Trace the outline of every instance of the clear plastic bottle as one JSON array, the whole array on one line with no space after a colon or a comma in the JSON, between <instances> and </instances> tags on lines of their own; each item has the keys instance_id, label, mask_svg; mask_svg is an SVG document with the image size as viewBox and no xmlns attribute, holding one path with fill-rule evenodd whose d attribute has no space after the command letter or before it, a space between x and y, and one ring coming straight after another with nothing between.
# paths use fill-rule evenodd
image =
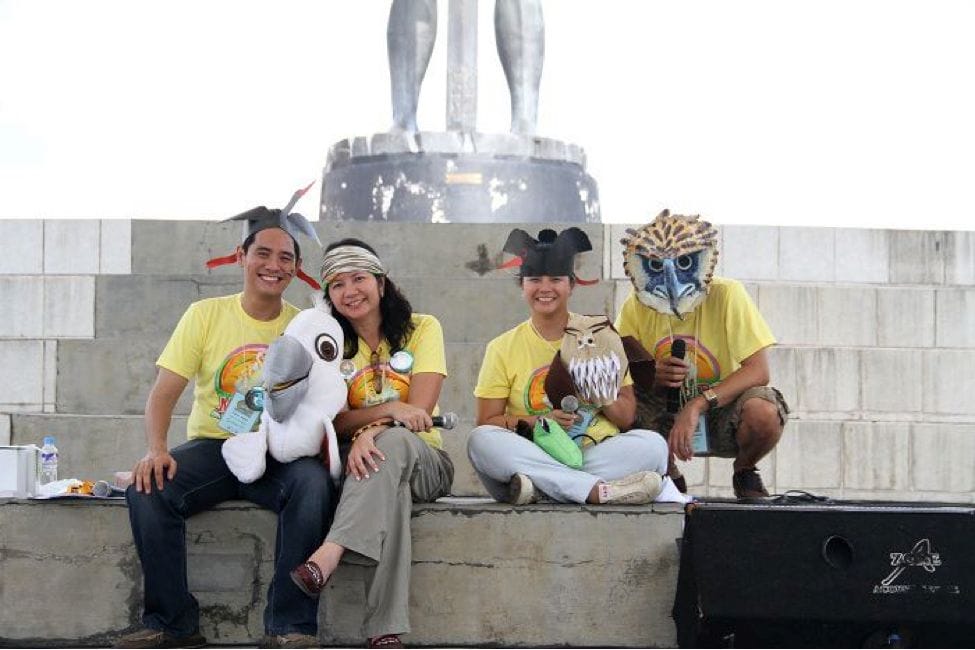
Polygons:
<instances>
[{"instance_id":1,"label":"clear plastic bottle","mask_svg":"<svg viewBox=\"0 0 975 650\"><path fill-rule=\"evenodd\" d=\"M55 445L55 438L52 436L46 436L43 441L43 446L41 450L41 471L39 483L42 485L58 480L58 467L59 455L57 447Z\"/></svg>"}]
</instances>

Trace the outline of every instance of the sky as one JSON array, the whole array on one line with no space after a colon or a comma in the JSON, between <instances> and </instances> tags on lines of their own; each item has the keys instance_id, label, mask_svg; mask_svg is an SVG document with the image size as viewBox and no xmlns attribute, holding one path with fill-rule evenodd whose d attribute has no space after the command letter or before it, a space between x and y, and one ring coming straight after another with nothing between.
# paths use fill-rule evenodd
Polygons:
<instances>
[{"instance_id":1,"label":"sky","mask_svg":"<svg viewBox=\"0 0 975 650\"><path fill-rule=\"evenodd\" d=\"M556 0L543 2L546 34L538 134L582 145L599 188L604 223L645 223L663 208L702 216L718 223L975 230L975 84L975 3L965 0ZM282 205L294 189L320 178L329 146L343 138L385 131L391 123L385 37L389 0L0 0L0 218L97 218L222 219L259 204ZM478 131L489 133L508 129L508 94L494 45L492 1L480 0ZM448 1L440 0L438 41L420 94L420 129L443 130ZM317 219L317 186L297 206L307 216Z\"/></svg>"}]
</instances>

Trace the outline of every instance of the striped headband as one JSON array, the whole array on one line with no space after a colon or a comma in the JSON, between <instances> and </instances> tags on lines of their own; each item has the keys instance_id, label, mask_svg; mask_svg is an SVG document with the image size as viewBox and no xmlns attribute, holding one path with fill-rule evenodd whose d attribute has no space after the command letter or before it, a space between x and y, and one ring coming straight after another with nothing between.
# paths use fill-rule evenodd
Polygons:
<instances>
[{"instance_id":1,"label":"striped headband","mask_svg":"<svg viewBox=\"0 0 975 650\"><path fill-rule=\"evenodd\" d=\"M386 270L378 257L368 250L359 246L347 245L337 247L327 252L324 257L320 275L323 284L328 285L338 274L355 271L364 271L376 275L386 275Z\"/></svg>"}]
</instances>

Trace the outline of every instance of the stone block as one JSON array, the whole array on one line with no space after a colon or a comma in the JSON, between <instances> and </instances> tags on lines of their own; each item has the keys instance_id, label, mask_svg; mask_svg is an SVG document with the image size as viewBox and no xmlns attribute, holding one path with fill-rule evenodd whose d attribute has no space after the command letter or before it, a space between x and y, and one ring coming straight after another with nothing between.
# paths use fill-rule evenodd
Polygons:
<instances>
[{"instance_id":1,"label":"stone block","mask_svg":"<svg viewBox=\"0 0 975 650\"><path fill-rule=\"evenodd\" d=\"M772 280L779 279L779 229L774 227L756 226L737 226L727 225L722 228L724 250L719 252L723 258L724 272L727 277L743 280Z\"/></svg>"},{"instance_id":2,"label":"stone block","mask_svg":"<svg viewBox=\"0 0 975 650\"><path fill-rule=\"evenodd\" d=\"M54 412L56 403L57 365L57 350L58 342L55 340L45 340L43 350L44 359L43 380L43 412Z\"/></svg>"},{"instance_id":3,"label":"stone block","mask_svg":"<svg viewBox=\"0 0 975 650\"><path fill-rule=\"evenodd\" d=\"M820 345L843 346L876 346L877 322L876 290L872 288L832 286L818 288L818 336Z\"/></svg>"},{"instance_id":4,"label":"stone block","mask_svg":"<svg viewBox=\"0 0 975 650\"><path fill-rule=\"evenodd\" d=\"M889 279L891 284L943 284L945 280L945 233L932 231L917 231L896 230L889 231L890 245L890 275Z\"/></svg>"},{"instance_id":5,"label":"stone block","mask_svg":"<svg viewBox=\"0 0 975 650\"><path fill-rule=\"evenodd\" d=\"M946 241L945 280L947 285L961 285L970 286L975 285L975 232L967 231L963 232L952 232L946 233Z\"/></svg>"},{"instance_id":6,"label":"stone block","mask_svg":"<svg viewBox=\"0 0 975 650\"><path fill-rule=\"evenodd\" d=\"M132 270L131 254L132 250L132 230L131 221L126 219L100 220L100 250L99 273L104 274L129 274Z\"/></svg>"},{"instance_id":7,"label":"stone block","mask_svg":"<svg viewBox=\"0 0 975 650\"><path fill-rule=\"evenodd\" d=\"M844 459L843 448L844 439L840 422L792 420L789 424L776 448L776 483L778 490L783 492L790 489L813 490L836 488L842 484Z\"/></svg>"},{"instance_id":8,"label":"stone block","mask_svg":"<svg viewBox=\"0 0 975 650\"><path fill-rule=\"evenodd\" d=\"M94 336L95 281L93 276L57 276L44 278L44 336L51 338L90 338Z\"/></svg>"},{"instance_id":9,"label":"stone block","mask_svg":"<svg viewBox=\"0 0 975 650\"><path fill-rule=\"evenodd\" d=\"M975 288L968 289L943 289L936 291L936 346L942 348L975 348Z\"/></svg>"},{"instance_id":10,"label":"stone block","mask_svg":"<svg viewBox=\"0 0 975 650\"><path fill-rule=\"evenodd\" d=\"M0 319L0 337L7 338L43 337L44 297L44 276L10 275L0 277L0 304L4 305L5 318Z\"/></svg>"},{"instance_id":11,"label":"stone block","mask_svg":"<svg viewBox=\"0 0 975 650\"><path fill-rule=\"evenodd\" d=\"M804 412L847 412L859 410L860 404L860 359L856 350L845 348L800 348L795 350L797 373L797 388L798 392L794 410Z\"/></svg>"},{"instance_id":12,"label":"stone block","mask_svg":"<svg viewBox=\"0 0 975 650\"><path fill-rule=\"evenodd\" d=\"M126 339L61 340L58 351L57 396L57 411L63 413L90 414L113 414L130 415L143 413L147 396L157 373L155 362L167 339L160 336L150 336L145 339L132 338ZM177 413L187 413L191 402L191 381L177 406Z\"/></svg>"},{"instance_id":13,"label":"stone block","mask_svg":"<svg viewBox=\"0 0 975 650\"><path fill-rule=\"evenodd\" d=\"M757 305L780 344L800 344L813 345L818 343L818 291L817 287L788 284L765 283L759 287Z\"/></svg>"},{"instance_id":14,"label":"stone block","mask_svg":"<svg viewBox=\"0 0 975 650\"><path fill-rule=\"evenodd\" d=\"M795 348L775 345L767 349L767 354L770 372L770 384L778 389L782 394L791 410L795 410L798 396L796 352Z\"/></svg>"},{"instance_id":15,"label":"stone block","mask_svg":"<svg viewBox=\"0 0 975 650\"><path fill-rule=\"evenodd\" d=\"M99 222L95 220L44 220L44 274L97 274L99 270L99 255L100 235Z\"/></svg>"},{"instance_id":16,"label":"stone block","mask_svg":"<svg viewBox=\"0 0 975 650\"><path fill-rule=\"evenodd\" d=\"M0 413L0 445L12 445L11 426L11 415L7 413Z\"/></svg>"},{"instance_id":17,"label":"stone block","mask_svg":"<svg viewBox=\"0 0 975 650\"><path fill-rule=\"evenodd\" d=\"M810 227L804 228L784 227L779 229L779 279L785 281L816 282L834 282L836 277L835 250L835 229Z\"/></svg>"},{"instance_id":18,"label":"stone block","mask_svg":"<svg viewBox=\"0 0 975 650\"><path fill-rule=\"evenodd\" d=\"M201 299L201 286L206 276L103 275L96 278L95 285L96 289L95 330L99 339L112 338L127 340L150 338L160 343L157 353L161 351L183 313L191 303ZM234 292L221 290L217 295ZM242 283L237 285L236 291L242 290Z\"/></svg>"},{"instance_id":19,"label":"stone block","mask_svg":"<svg viewBox=\"0 0 975 650\"><path fill-rule=\"evenodd\" d=\"M843 283L887 283L890 274L889 253L890 248L888 231L847 228L837 228L833 230L835 237L835 281Z\"/></svg>"},{"instance_id":20,"label":"stone block","mask_svg":"<svg viewBox=\"0 0 975 650\"><path fill-rule=\"evenodd\" d=\"M453 411L461 417L473 421L476 415L476 399L473 394L484 353L485 343L446 343L445 352L447 362L448 376L443 385L439 402L442 411Z\"/></svg>"},{"instance_id":21,"label":"stone block","mask_svg":"<svg viewBox=\"0 0 975 650\"><path fill-rule=\"evenodd\" d=\"M926 414L975 416L975 400L970 399L971 394L975 394L975 375L970 371L975 365L975 350L952 349L948 350L933 350L923 355L923 409Z\"/></svg>"},{"instance_id":22,"label":"stone block","mask_svg":"<svg viewBox=\"0 0 975 650\"><path fill-rule=\"evenodd\" d=\"M678 461L678 465L681 472L684 476L689 492L696 495L702 493L706 487L708 478L708 464L706 458L695 458L688 462Z\"/></svg>"},{"instance_id":23,"label":"stone block","mask_svg":"<svg viewBox=\"0 0 975 650\"><path fill-rule=\"evenodd\" d=\"M627 229L639 229L643 224L608 224L604 227L605 237L604 241L605 253L608 259L609 267L605 277L617 280L629 280L625 274L623 259L624 246L620 243L623 238L627 236Z\"/></svg>"},{"instance_id":24,"label":"stone block","mask_svg":"<svg viewBox=\"0 0 975 650\"><path fill-rule=\"evenodd\" d=\"M844 458L843 481L844 490L908 490L910 486L910 424L885 422L848 422L842 423Z\"/></svg>"},{"instance_id":25,"label":"stone block","mask_svg":"<svg viewBox=\"0 0 975 650\"><path fill-rule=\"evenodd\" d=\"M618 280L614 282L613 311L613 317L614 323L616 318L619 314L626 299L631 295L633 288L632 283L628 280Z\"/></svg>"},{"instance_id":26,"label":"stone block","mask_svg":"<svg viewBox=\"0 0 975 650\"><path fill-rule=\"evenodd\" d=\"M975 491L975 474L972 470L972 461L975 457L975 424L951 424L913 423L911 427L911 485L915 490L934 491L972 498Z\"/></svg>"},{"instance_id":27,"label":"stone block","mask_svg":"<svg viewBox=\"0 0 975 650\"><path fill-rule=\"evenodd\" d=\"M24 413L11 415L12 438L13 444L40 444L44 436L51 435L56 437L60 455L59 468L62 478L75 478L93 480L110 480L115 471L128 471L146 451L143 416L139 415L123 416L98 416ZM170 449L186 441L186 416L177 416L172 419L168 438Z\"/></svg>"},{"instance_id":28,"label":"stone block","mask_svg":"<svg viewBox=\"0 0 975 650\"><path fill-rule=\"evenodd\" d=\"M0 397L0 411L40 410L43 402L43 381L44 357L43 340L0 340L0 368L4 369L4 386L3 393Z\"/></svg>"},{"instance_id":29,"label":"stone block","mask_svg":"<svg viewBox=\"0 0 975 650\"><path fill-rule=\"evenodd\" d=\"M534 236L540 228L538 224L438 224L325 221L313 224L324 244L348 237L360 238L375 247L395 282L408 277L453 278L506 278L512 275L510 271L499 271L495 269L502 258L501 250L512 227L521 227ZM171 275L200 274L206 259L230 253L239 242L239 225L207 222L189 222L137 221L132 224L132 247L133 271L137 273ZM602 227L598 224L577 224L589 235L594 253L579 255L577 273L583 279L602 278ZM313 277L318 274L321 257L316 251L313 255L309 242L302 240L305 268ZM239 270L229 267L212 270L214 276L239 277ZM159 246L164 240L168 246Z\"/></svg>"},{"instance_id":30,"label":"stone block","mask_svg":"<svg viewBox=\"0 0 975 650\"><path fill-rule=\"evenodd\" d=\"M876 291L877 307L877 345L884 347L913 347L927 348L935 346L935 292L931 289L918 289L902 287L878 287Z\"/></svg>"},{"instance_id":31,"label":"stone block","mask_svg":"<svg viewBox=\"0 0 975 650\"><path fill-rule=\"evenodd\" d=\"M480 481L467 456L467 442L471 431L475 425L475 419L462 419L454 429L449 431L442 431L444 449L449 455L454 466L454 478L451 491L451 495L459 497L488 497L488 493Z\"/></svg>"},{"instance_id":32,"label":"stone block","mask_svg":"<svg viewBox=\"0 0 975 650\"><path fill-rule=\"evenodd\" d=\"M43 254L44 250L43 241L43 220L0 219L0 240L9 244L8 248L0 258L0 274L39 274L43 272Z\"/></svg>"},{"instance_id":33,"label":"stone block","mask_svg":"<svg viewBox=\"0 0 975 650\"><path fill-rule=\"evenodd\" d=\"M922 406L922 384L916 379L922 376L922 352L917 350L885 349L868 349L861 352L861 363L862 407L864 411L898 413L920 413Z\"/></svg>"}]
</instances>

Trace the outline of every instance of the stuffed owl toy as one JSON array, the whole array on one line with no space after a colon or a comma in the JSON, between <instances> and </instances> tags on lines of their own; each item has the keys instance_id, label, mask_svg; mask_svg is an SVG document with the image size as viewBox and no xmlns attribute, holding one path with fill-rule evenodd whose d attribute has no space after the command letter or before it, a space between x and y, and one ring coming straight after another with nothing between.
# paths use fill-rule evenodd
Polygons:
<instances>
[{"instance_id":1,"label":"stuffed owl toy","mask_svg":"<svg viewBox=\"0 0 975 650\"><path fill-rule=\"evenodd\" d=\"M654 367L652 357L634 337L620 337L610 321L605 315L586 315L570 314L560 348L550 366L544 385L545 391L552 405L559 408L565 395L573 395L581 402L597 408L608 405L615 401L628 369L635 384L652 386Z\"/></svg>"},{"instance_id":2,"label":"stuffed owl toy","mask_svg":"<svg viewBox=\"0 0 975 650\"><path fill-rule=\"evenodd\" d=\"M266 469L266 454L283 463L325 452L325 463L334 482L338 483L341 475L341 465L333 419L346 405L347 388L339 369L343 347L343 335L341 327L320 300L315 307L301 311L291 321L282 335L269 346L265 356L262 379L263 409L258 430L233 436L224 442L221 452L229 468L242 483L250 483L261 477Z\"/></svg>"},{"instance_id":3,"label":"stuffed owl toy","mask_svg":"<svg viewBox=\"0 0 975 650\"><path fill-rule=\"evenodd\" d=\"M703 302L707 295L717 261L717 231L709 222L701 220L698 216L672 215L665 209L649 224L637 230L627 229L627 236L620 241L624 246L624 269L634 286L636 295L640 302L662 314L672 314L681 320Z\"/></svg>"}]
</instances>

